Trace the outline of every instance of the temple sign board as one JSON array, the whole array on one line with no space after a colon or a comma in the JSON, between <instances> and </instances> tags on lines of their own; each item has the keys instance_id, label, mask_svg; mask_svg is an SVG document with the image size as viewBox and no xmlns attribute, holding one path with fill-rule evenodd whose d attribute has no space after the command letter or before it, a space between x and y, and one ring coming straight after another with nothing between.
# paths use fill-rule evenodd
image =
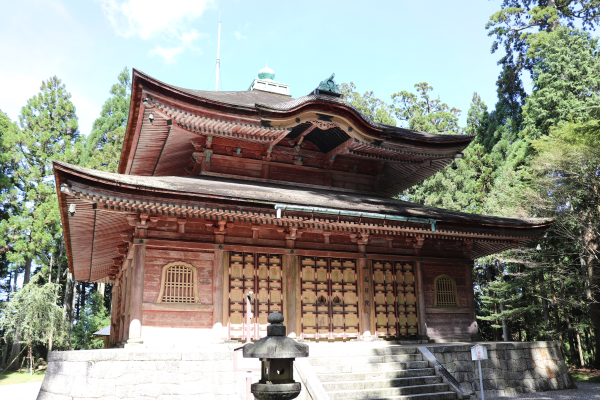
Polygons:
<instances>
[{"instance_id":1,"label":"temple sign board","mask_svg":"<svg viewBox=\"0 0 600 400\"><path fill-rule=\"evenodd\" d=\"M484 395L482 377L481 360L488 360L487 348L481 344L477 344L471 347L472 361L478 360L479 380L479 384L481 395L481 399L484 399Z\"/></svg>"},{"instance_id":2,"label":"temple sign board","mask_svg":"<svg viewBox=\"0 0 600 400\"><path fill-rule=\"evenodd\" d=\"M484 346L480 344L476 344L476 345L471 347L471 351L472 359L473 361L478 360L486 360L488 359L487 348Z\"/></svg>"}]
</instances>

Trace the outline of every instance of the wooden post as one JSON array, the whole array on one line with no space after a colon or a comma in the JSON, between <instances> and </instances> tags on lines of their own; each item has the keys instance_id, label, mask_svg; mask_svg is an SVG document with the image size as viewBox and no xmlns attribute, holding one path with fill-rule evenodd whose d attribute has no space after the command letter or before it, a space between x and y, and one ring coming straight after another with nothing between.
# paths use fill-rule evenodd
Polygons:
<instances>
[{"instance_id":1,"label":"wooden post","mask_svg":"<svg viewBox=\"0 0 600 400\"><path fill-rule=\"evenodd\" d=\"M223 343L223 284L224 286L223 277L223 269L224 251L220 250L216 250L214 254L213 271L213 295L212 299L213 309L213 336L212 343Z\"/></svg>"},{"instance_id":2,"label":"wooden post","mask_svg":"<svg viewBox=\"0 0 600 400\"><path fill-rule=\"evenodd\" d=\"M295 338L299 336L298 325L298 313L299 311L296 300L301 294L296 292L297 281L299 280L297 257L291 254L284 254L282 262L283 266L284 287L282 292L283 296L283 301L285 324L287 327L287 333L289 337Z\"/></svg>"},{"instance_id":3,"label":"wooden post","mask_svg":"<svg viewBox=\"0 0 600 400\"><path fill-rule=\"evenodd\" d=\"M359 254L359 258L357 260L357 264L359 276L359 314L360 324L359 328L360 336L363 341L369 341L373 339L372 334L373 331L371 327L371 312L373 308L371 280L372 275L368 265L367 260L364 254Z\"/></svg>"},{"instance_id":4,"label":"wooden post","mask_svg":"<svg viewBox=\"0 0 600 400\"><path fill-rule=\"evenodd\" d=\"M129 334L128 345L135 345L143 343L142 336L142 308L144 285L145 266L146 246L137 244L134 249L134 254L133 261L130 267L132 268L132 273L130 309L131 320L129 330Z\"/></svg>"},{"instance_id":5,"label":"wooden post","mask_svg":"<svg viewBox=\"0 0 600 400\"><path fill-rule=\"evenodd\" d=\"M424 296L423 276L422 269L422 263L418 261L415 263L416 281L416 287L418 304L417 309L417 315L419 322L418 324L419 328L419 334L421 338L425 339L428 337L427 332L427 319Z\"/></svg>"},{"instance_id":6,"label":"wooden post","mask_svg":"<svg viewBox=\"0 0 600 400\"><path fill-rule=\"evenodd\" d=\"M119 288L118 284L118 280L115 279L112 287L111 294L111 315L110 338L110 344L112 345L118 343L118 338L116 335L116 330L117 332L116 326L118 323L117 316L119 311L116 309L118 293Z\"/></svg>"},{"instance_id":7,"label":"wooden post","mask_svg":"<svg viewBox=\"0 0 600 400\"><path fill-rule=\"evenodd\" d=\"M478 329L476 317L475 312L475 303L473 290L472 275L472 265L469 263L465 263L465 278L467 294L468 304L469 310L469 314L472 319L469 326L469 333L474 341L478 339Z\"/></svg>"},{"instance_id":8,"label":"wooden post","mask_svg":"<svg viewBox=\"0 0 600 400\"><path fill-rule=\"evenodd\" d=\"M222 338L230 340L229 323L229 252L223 252L222 259L222 291L222 317L223 331Z\"/></svg>"}]
</instances>

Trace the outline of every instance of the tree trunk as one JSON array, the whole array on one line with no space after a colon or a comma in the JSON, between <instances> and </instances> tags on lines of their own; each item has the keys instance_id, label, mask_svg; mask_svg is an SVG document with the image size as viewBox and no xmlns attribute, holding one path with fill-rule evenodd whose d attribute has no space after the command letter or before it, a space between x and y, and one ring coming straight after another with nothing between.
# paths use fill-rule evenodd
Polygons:
<instances>
[{"instance_id":1,"label":"tree trunk","mask_svg":"<svg viewBox=\"0 0 600 400\"><path fill-rule=\"evenodd\" d=\"M554 31L559 25L559 20L557 19L549 24L549 31ZM556 6L556 0L548 0L548 4L547 2L548 7L558 8Z\"/></svg>"},{"instance_id":2,"label":"tree trunk","mask_svg":"<svg viewBox=\"0 0 600 400\"><path fill-rule=\"evenodd\" d=\"M578 349L580 364L583 368L584 367L586 363L584 358L581 340L581 337L579 328L575 327L576 337L577 341Z\"/></svg>"},{"instance_id":3,"label":"tree trunk","mask_svg":"<svg viewBox=\"0 0 600 400\"><path fill-rule=\"evenodd\" d=\"M33 373L33 360L32 349L32 345L30 342L28 345L28 355L30 367L30 375L34 374Z\"/></svg>"},{"instance_id":4,"label":"tree trunk","mask_svg":"<svg viewBox=\"0 0 600 400\"><path fill-rule=\"evenodd\" d=\"M97 283L97 290L103 302L104 302L105 292L106 284L104 283Z\"/></svg>"},{"instance_id":5,"label":"tree trunk","mask_svg":"<svg viewBox=\"0 0 600 400\"><path fill-rule=\"evenodd\" d=\"M26 260L24 274L24 285L28 283L29 283L30 279L31 268L32 260L33 259L29 258Z\"/></svg>"},{"instance_id":6,"label":"tree trunk","mask_svg":"<svg viewBox=\"0 0 600 400\"><path fill-rule=\"evenodd\" d=\"M20 335L20 331L17 330L17 335L12 345L11 352L9 360L9 364L11 364L10 369L15 370L13 369L18 369L19 364L18 360L21 350L21 344L17 342L19 342L21 338ZM15 270L14 279L12 290L13 293L17 291L18 270Z\"/></svg>"},{"instance_id":7,"label":"tree trunk","mask_svg":"<svg viewBox=\"0 0 600 400\"><path fill-rule=\"evenodd\" d=\"M68 329L67 328L68 339L69 344L70 342L70 338L73 322L73 313L72 306L73 292L72 275L70 271L67 271L67 277L66 281L64 301L63 309L63 313Z\"/></svg>"},{"instance_id":8,"label":"tree trunk","mask_svg":"<svg viewBox=\"0 0 600 400\"><path fill-rule=\"evenodd\" d=\"M504 318L502 318L502 327L503 337L503 341L508 341L508 333L507 326L506 322ZM504 311L503 303L501 301L500 303L500 312L503 313Z\"/></svg>"},{"instance_id":9,"label":"tree trunk","mask_svg":"<svg viewBox=\"0 0 600 400\"><path fill-rule=\"evenodd\" d=\"M567 325L567 331L570 348L570 355L571 363L576 365L576 366L580 367L577 356L576 355L576 349L572 326L571 325L569 314L570 310L569 310L565 308L564 311L565 320Z\"/></svg>"},{"instance_id":10,"label":"tree trunk","mask_svg":"<svg viewBox=\"0 0 600 400\"><path fill-rule=\"evenodd\" d=\"M556 331L558 335L560 343L561 343L561 352L563 356L563 358L565 357L564 344L562 333L559 316L557 301L554 287L551 283L551 290L554 312L556 328Z\"/></svg>"}]
</instances>

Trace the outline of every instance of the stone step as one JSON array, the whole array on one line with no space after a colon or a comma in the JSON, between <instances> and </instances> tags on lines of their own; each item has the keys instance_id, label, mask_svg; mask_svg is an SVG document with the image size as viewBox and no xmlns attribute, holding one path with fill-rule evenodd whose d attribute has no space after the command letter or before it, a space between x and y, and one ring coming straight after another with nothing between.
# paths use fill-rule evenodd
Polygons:
<instances>
[{"instance_id":1,"label":"stone step","mask_svg":"<svg viewBox=\"0 0 600 400\"><path fill-rule=\"evenodd\" d=\"M406 378L409 377L432 376L436 374L434 368L421 368L419 369L405 369L386 371L365 372L359 373L328 373L318 374L320 381L324 383L327 382L355 381L386 379Z\"/></svg>"},{"instance_id":2,"label":"stone step","mask_svg":"<svg viewBox=\"0 0 600 400\"><path fill-rule=\"evenodd\" d=\"M337 357L332 355L327 357L309 357L309 363L314 366L331 365L346 365L350 364L355 365L363 364L386 363L406 362L417 361L423 361L421 353L417 354L388 355L384 356L351 356Z\"/></svg>"},{"instance_id":3,"label":"stone step","mask_svg":"<svg viewBox=\"0 0 600 400\"><path fill-rule=\"evenodd\" d=\"M372 346L361 344L347 344L344 346L337 344L332 344L324 345L310 345L310 353L311 357L332 356L360 356L371 355L376 356L410 354L419 354L417 347L391 346Z\"/></svg>"},{"instance_id":4,"label":"stone step","mask_svg":"<svg viewBox=\"0 0 600 400\"><path fill-rule=\"evenodd\" d=\"M312 366L316 374L353 373L365 373L385 371L407 370L416 369L421 369L429 367L429 363L426 361L411 361L407 362L382 363L362 364L327 365Z\"/></svg>"},{"instance_id":5,"label":"stone step","mask_svg":"<svg viewBox=\"0 0 600 400\"><path fill-rule=\"evenodd\" d=\"M358 390L379 389L401 387L408 387L428 385L432 385L442 383L442 378L434 375L434 376L411 377L403 378L387 379L350 381L330 382L323 382L323 387L327 392L331 392L345 390Z\"/></svg>"},{"instance_id":6,"label":"stone step","mask_svg":"<svg viewBox=\"0 0 600 400\"><path fill-rule=\"evenodd\" d=\"M360 399L363 400L454 400L458 398L455 392L439 392L437 393L430 393L409 395L397 396L391 396L378 398Z\"/></svg>"},{"instance_id":7,"label":"stone step","mask_svg":"<svg viewBox=\"0 0 600 400\"><path fill-rule=\"evenodd\" d=\"M335 391L327 392L331 400L339 400L350 399L354 400L359 399L387 399L396 396L403 396L421 394L436 394L440 392L448 392L448 384L438 383L440 384L433 384L413 386L393 387L374 389L369 389L355 390L357 389Z\"/></svg>"}]
</instances>

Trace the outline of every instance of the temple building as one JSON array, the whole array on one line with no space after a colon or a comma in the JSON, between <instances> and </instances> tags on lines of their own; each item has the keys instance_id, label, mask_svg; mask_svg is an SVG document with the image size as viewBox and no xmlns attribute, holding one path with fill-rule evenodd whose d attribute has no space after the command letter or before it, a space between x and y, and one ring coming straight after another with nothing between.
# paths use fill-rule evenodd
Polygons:
<instances>
[{"instance_id":1,"label":"temple building","mask_svg":"<svg viewBox=\"0 0 600 400\"><path fill-rule=\"evenodd\" d=\"M478 335L471 270L475 259L543 238L551 220L494 217L450 211L394 199L399 193L452 164L475 137L467 135L443 135L424 133L374 122L343 99L333 75L304 97L291 98L289 85L276 82L274 72L265 67L246 91L199 91L170 86L134 69L130 110L118 173L103 172L55 161L54 168L70 270L77 281L113 283L110 345L178 346L247 338L248 331L254 340L265 335L268 314L277 310L284 315L289 335L300 340L365 340L397 338L439 341L470 340ZM246 301L250 291L250 326L246 326Z\"/></svg>"}]
</instances>

